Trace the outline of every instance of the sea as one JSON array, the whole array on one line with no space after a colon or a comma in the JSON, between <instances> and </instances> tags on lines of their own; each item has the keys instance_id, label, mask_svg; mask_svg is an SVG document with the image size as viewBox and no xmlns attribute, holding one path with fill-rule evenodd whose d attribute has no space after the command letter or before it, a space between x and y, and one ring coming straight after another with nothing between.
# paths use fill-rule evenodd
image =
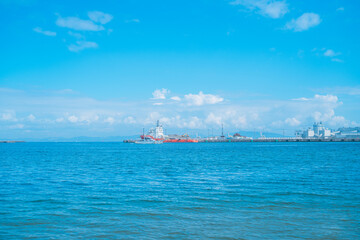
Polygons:
<instances>
[{"instance_id":1,"label":"sea","mask_svg":"<svg viewBox=\"0 0 360 240\"><path fill-rule=\"evenodd\" d=\"M360 144L348 142L264 143L175 143L147 145L119 143L29 143L0 143L0 239L360 239Z\"/></svg>"}]
</instances>

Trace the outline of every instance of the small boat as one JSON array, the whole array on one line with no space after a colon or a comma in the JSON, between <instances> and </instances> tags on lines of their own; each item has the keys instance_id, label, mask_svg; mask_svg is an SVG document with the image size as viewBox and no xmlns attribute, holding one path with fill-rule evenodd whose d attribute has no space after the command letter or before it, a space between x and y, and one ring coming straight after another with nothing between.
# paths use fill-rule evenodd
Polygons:
<instances>
[{"instance_id":1,"label":"small boat","mask_svg":"<svg viewBox=\"0 0 360 240\"><path fill-rule=\"evenodd\" d=\"M161 144L164 142L162 141L156 141L152 139L140 139L142 140L138 140L133 143L138 144Z\"/></svg>"}]
</instances>

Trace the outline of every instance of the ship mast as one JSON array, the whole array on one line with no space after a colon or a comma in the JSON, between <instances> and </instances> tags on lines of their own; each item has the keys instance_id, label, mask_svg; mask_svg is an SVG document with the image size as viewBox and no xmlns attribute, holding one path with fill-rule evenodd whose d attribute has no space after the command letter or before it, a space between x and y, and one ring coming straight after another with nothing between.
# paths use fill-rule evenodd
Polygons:
<instances>
[{"instance_id":1,"label":"ship mast","mask_svg":"<svg viewBox=\"0 0 360 240\"><path fill-rule=\"evenodd\" d=\"M222 133L221 137L224 138L223 126L223 122L222 124Z\"/></svg>"}]
</instances>

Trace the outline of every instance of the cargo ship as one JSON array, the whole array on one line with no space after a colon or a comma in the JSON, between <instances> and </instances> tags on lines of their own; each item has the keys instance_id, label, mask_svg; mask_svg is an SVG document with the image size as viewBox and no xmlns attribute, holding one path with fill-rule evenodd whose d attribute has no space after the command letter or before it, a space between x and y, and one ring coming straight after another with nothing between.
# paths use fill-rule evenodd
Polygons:
<instances>
[{"instance_id":1,"label":"cargo ship","mask_svg":"<svg viewBox=\"0 0 360 240\"><path fill-rule=\"evenodd\" d=\"M166 135L164 134L164 130L162 126L158 120L155 128L151 128L145 136L145 134L141 135L141 139L143 140L148 139L152 139L153 141L157 141L165 143L197 143L198 141L197 139L193 139L188 136L187 134L181 135L174 135L176 134L170 135Z\"/></svg>"}]
</instances>

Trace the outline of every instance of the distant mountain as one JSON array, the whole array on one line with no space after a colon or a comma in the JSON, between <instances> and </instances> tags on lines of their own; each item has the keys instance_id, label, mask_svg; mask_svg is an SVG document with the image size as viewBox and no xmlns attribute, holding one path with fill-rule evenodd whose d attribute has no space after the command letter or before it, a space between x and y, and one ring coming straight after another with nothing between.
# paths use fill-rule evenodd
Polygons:
<instances>
[{"instance_id":1,"label":"distant mountain","mask_svg":"<svg viewBox=\"0 0 360 240\"><path fill-rule=\"evenodd\" d=\"M21 139L27 142L122 142L123 140L130 139L136 139L140 137L138 135L134 135L132 136L119 136L99 137L90 137L84 136L68 138L57 137L45 138L35 138Z\"/></svg>"},{"instance_id":2,"label":"distant mountain","mask_svg":"<svg viewBox=\"0 0 360 240\"><path fill-rule=\"evenodd\" d=\"M261 135L260 132L244 131L239 131L240 135L254 138L258 138L262 136ZM277 138L284 137L295 137L293 136L285 135L269 132L262 132L262 135L265 137L275 137L273 138L279 137Z\"/></svg>"}]
</instances>

